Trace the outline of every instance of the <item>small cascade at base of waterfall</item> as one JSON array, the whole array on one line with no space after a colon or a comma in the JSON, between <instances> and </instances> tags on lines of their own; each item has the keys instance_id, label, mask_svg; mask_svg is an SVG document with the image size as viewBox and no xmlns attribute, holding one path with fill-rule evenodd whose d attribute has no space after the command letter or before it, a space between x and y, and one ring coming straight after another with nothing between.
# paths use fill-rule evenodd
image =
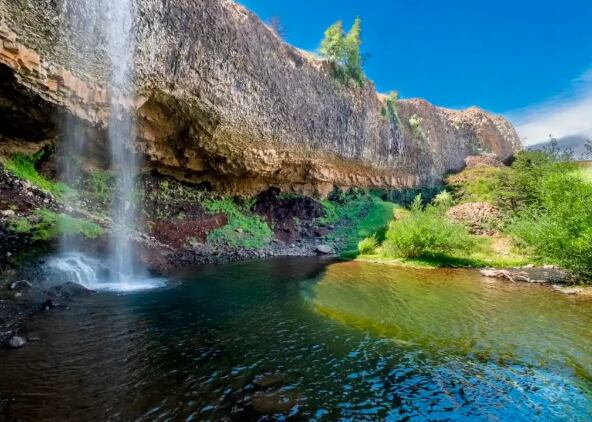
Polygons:
<instances>
[{"instance_id":1,"label":"small cascade at base of waterfall","mask_svg":"<svg viewBox=\"0 0 592 422\"><path fill-rule=\"evenodd\" d=\"M73 282L91 290L117 292L129 292L159 288L165 286L166 282L164 279L153 277L146 273L142 275L135 274L133 278L127 278L120 274L115 273L113 269L106 265L105 261L92 257L80 252L68 252L51 258L47 263L46 268L47 273L54 281L63 282Z\"/></svg>"}]
</instances>

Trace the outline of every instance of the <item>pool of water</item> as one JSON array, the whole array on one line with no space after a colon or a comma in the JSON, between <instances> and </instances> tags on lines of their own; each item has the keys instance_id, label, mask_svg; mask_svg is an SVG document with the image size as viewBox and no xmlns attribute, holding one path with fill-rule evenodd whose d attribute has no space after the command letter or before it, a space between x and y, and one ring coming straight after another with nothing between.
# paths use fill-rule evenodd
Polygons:
<instances>
[{"instance_id":1,"label":"pool of water","mask_svg":"<svg viewBox=\"0 0 592 422\"><path fill-rule=\"evenodd\" d=\"M31 320L27 329L41 340L16 351L0 350L0 415L19 420L369 420L589 420L592 416L592 302L556 293L544 287L483 279L477 272L458 270L416 270L353 262L329 262L316 259L281 259L194 269L178 275L164 288L128 294L101 293L77 300L68 310L47 312Z\"/></svg>"}]
</instances>

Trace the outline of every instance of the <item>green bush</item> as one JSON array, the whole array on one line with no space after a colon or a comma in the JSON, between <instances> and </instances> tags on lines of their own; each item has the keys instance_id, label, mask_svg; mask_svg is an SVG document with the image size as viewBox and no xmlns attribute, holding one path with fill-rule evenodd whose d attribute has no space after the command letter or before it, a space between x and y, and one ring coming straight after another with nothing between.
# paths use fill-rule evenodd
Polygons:
<instances>
[{"instance_id":1,"label":"green bush","mask_svg":"<svg viewBox=\"0 0 592 422\"><path fill-rule=\"evenodd\" d=\"M100 226L87 220L72 217L65 214L60 214L44 209L36 210L33 218L18 217L10 221L9 226L15 233L30 233L32 240L43 241L49 241L62 235L71 236L75 236L80 235L90 239L94 239L103 235L104 231Z\"/></svg>"},{"instance_id":2,"label":"green bush","mask_svg":"<svg viewBox=\"0 0 592 422\"><path fill-rule=\"evenodd\" d=\"M352 79L361 86L364 84L365 79L362 67L363 60L360 49L361 47L361 18L356 18L353 25L348 33L345 33L342 22L339 21L332 25L325 31L323 40L321 44L320 51L321 55L331 61L334 67L335 76L341 81L347 85Z\"/></svg>"},{"instance_id":3,"label":"green bush","mask_svg":"<svg viewBox=\"0 0 592 422\"><path fill-rule=\"evenodd\" d=\"M210 213L223 213L227 216L228 220L226 225L209 233L207 237L208 242L218 245L226 245L243 248L254 249L259 249L266 245L274 234L268 224L259 216L252 214L246 204L242 206L238 204L230 197L214 200L205 200L202 204Z\"/></svg>"},{"instance_id":4,"label":"green bush","mask_svg":"<svg viewBox=\"0 0 592 422\"><path fill-rule=\"evenodd\" d=\"M445 213L445 208L436 204L430 204L423 208L421 197L417 196L410 208L408 215L401 219L392 222L386 234L386 239L383 243L383 251L390 258L408 258L433 257L458 252L468 252L476 246L476 241L467 231L465 227L448 219Z\"/></svg>"},{"instance_id":5,"label":"green bush","mask_svg":"<svg viewBox=\"0 0 592 422\"><path fill-rule=\"evenodd\" d=\"M27 155L18 153L11 155L9 159L4 160L3 165L8 172L19 178L27 181L38 188L51 193L59 197L62 197L73 194L73 190L63 183L53 182L48 180L37 171L36 164L42 156L43 152L33 155Z\"/></svg>"},{"instance_id":6,"label":"green bush","mask_svg":"<svg viewBox=\"0 0 592 422\"><path fill-rule=\"evenodd\" d=\"M499 185L496 192L498 205L502 208L516 212L528 209L536 208L540 209L543 205L543 198L546 188L542 182L548 175L574 173L578 168L569 155L555 150L545 151L522 151L516 154L516 159L509 170L501 172L499 176Z\"/></svg>"},{"instance_id":7,"label":"green bush","mask_svg":"<svg viewBox=\"0 0 592 422\"><path fill-rule=\"evenodd\" d=\"M447 191L445 190L441 192L433 199L433 204L439 207L447 209L451 207L453 205L454 201L452 195Z\"/></svg>"},{"instance_id":8,"label":"green bush","mask_svg":"<svg viewBox=\"0 0 592 422\"><path fill-rule=\"evenodd\" d=\"M367 237L361 240L358 244L358 252L361 254L370 254L374 252L377 248L379 245L378 236L375 234L372 235Z\"/></svg>"},{"instance_id":9,"label":"green bush","mask_svg":"<svg viewBox=\"0 0 592 422\"><path fill-rule=\"evenodd\" d=\"M560 265L586 278L592 278L592 185L575 173L558 173L554 171L543 175L532 194L534 199L526 208L515 214L507 228L508 232L520 243L531 248L540 259L549 261Z\"/></svg>"}]
</instances>

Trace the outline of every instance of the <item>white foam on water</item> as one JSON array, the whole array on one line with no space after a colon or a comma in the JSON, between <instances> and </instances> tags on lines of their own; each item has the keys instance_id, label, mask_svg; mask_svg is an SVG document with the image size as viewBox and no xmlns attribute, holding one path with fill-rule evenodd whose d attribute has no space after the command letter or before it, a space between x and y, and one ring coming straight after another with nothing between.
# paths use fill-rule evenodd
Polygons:
<instances>
[{"instance_id":1,"label":"white foam on water","mask_svg":"<svg viewBox=\"0 0 592 422\"><path fill-rule=\"evenodd\" d=\"M47 264L47 269L50 275L57 278L61 282L73 282L91 290L117 292L130 292L146 290L164 287L166 284L166 280L161 278L152 277L147 274L141 275L135 274L132 278L114 271L102 261L79 252L69 252L54 257L49 260Z\"/></svg>"}]
</instances>

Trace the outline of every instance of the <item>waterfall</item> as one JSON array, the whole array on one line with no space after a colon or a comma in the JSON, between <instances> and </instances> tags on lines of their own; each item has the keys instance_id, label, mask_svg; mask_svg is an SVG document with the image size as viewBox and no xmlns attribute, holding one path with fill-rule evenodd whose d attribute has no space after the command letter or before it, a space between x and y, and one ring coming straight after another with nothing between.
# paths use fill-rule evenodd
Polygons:
<instances>
[{"instance_id":1,"label":"waterfall","mask_svg":"<svg viewBox=\"0 0 592 422\"><path fill-rule=\"evenodd\" d=\"M125 109L121 101L124 96L133 97L133 62L135 45L132 30L134 22L132 0L106 0L107 38L107 50L111 63L111 114L108 133L112 165L118 173L117 182L117 194L113 196L111 214L115 229L110 244L110 261L114 272L120 279L121 283L129 283L138 275L134 263L132 236L137 218L134 194L135 188L135 180L138 173L138 163L131 144L135 138L135 125L134 118L131 112ZM117 95L118 91L122 96Z\"/></svg>"},{"instance_id":2,"label":"waterfall","mask_svg":"<svg viewBox=\"0 0 592 422\"><path fill-rule=\"evenodd\" d=\"M160 286L163 280L150 279L145 269L135 265L133 239L139 224L139 220L135 200L135 184L139 169L139 162L134 150L135 130L134 110L130 108L134 94L133 68L135 47L134 26L134 0L80 0L63 3L62 17L79 42L78 63L71 63L73 68L79 68L82 60L95 60L94 50L98 44L104 44L106 62L109 66L108 89L111 112L107 129L111 167L115 172L116 185L112 196L111 207L112 231L109 239L108 258L104 263L84 255L80 243L69 237L63 237L61 244L61 255L51 260L48 266L52 273L59 272L71 281L93 289L128 291ZM64 134L61 149L64 162L61 168L61 179L69 185L80 188L81 166L87 133L74 116L67 116L64 120ZM72 197L70 205L75 208L79 205L78 198Z\"/></svg>"}]
</instances>

